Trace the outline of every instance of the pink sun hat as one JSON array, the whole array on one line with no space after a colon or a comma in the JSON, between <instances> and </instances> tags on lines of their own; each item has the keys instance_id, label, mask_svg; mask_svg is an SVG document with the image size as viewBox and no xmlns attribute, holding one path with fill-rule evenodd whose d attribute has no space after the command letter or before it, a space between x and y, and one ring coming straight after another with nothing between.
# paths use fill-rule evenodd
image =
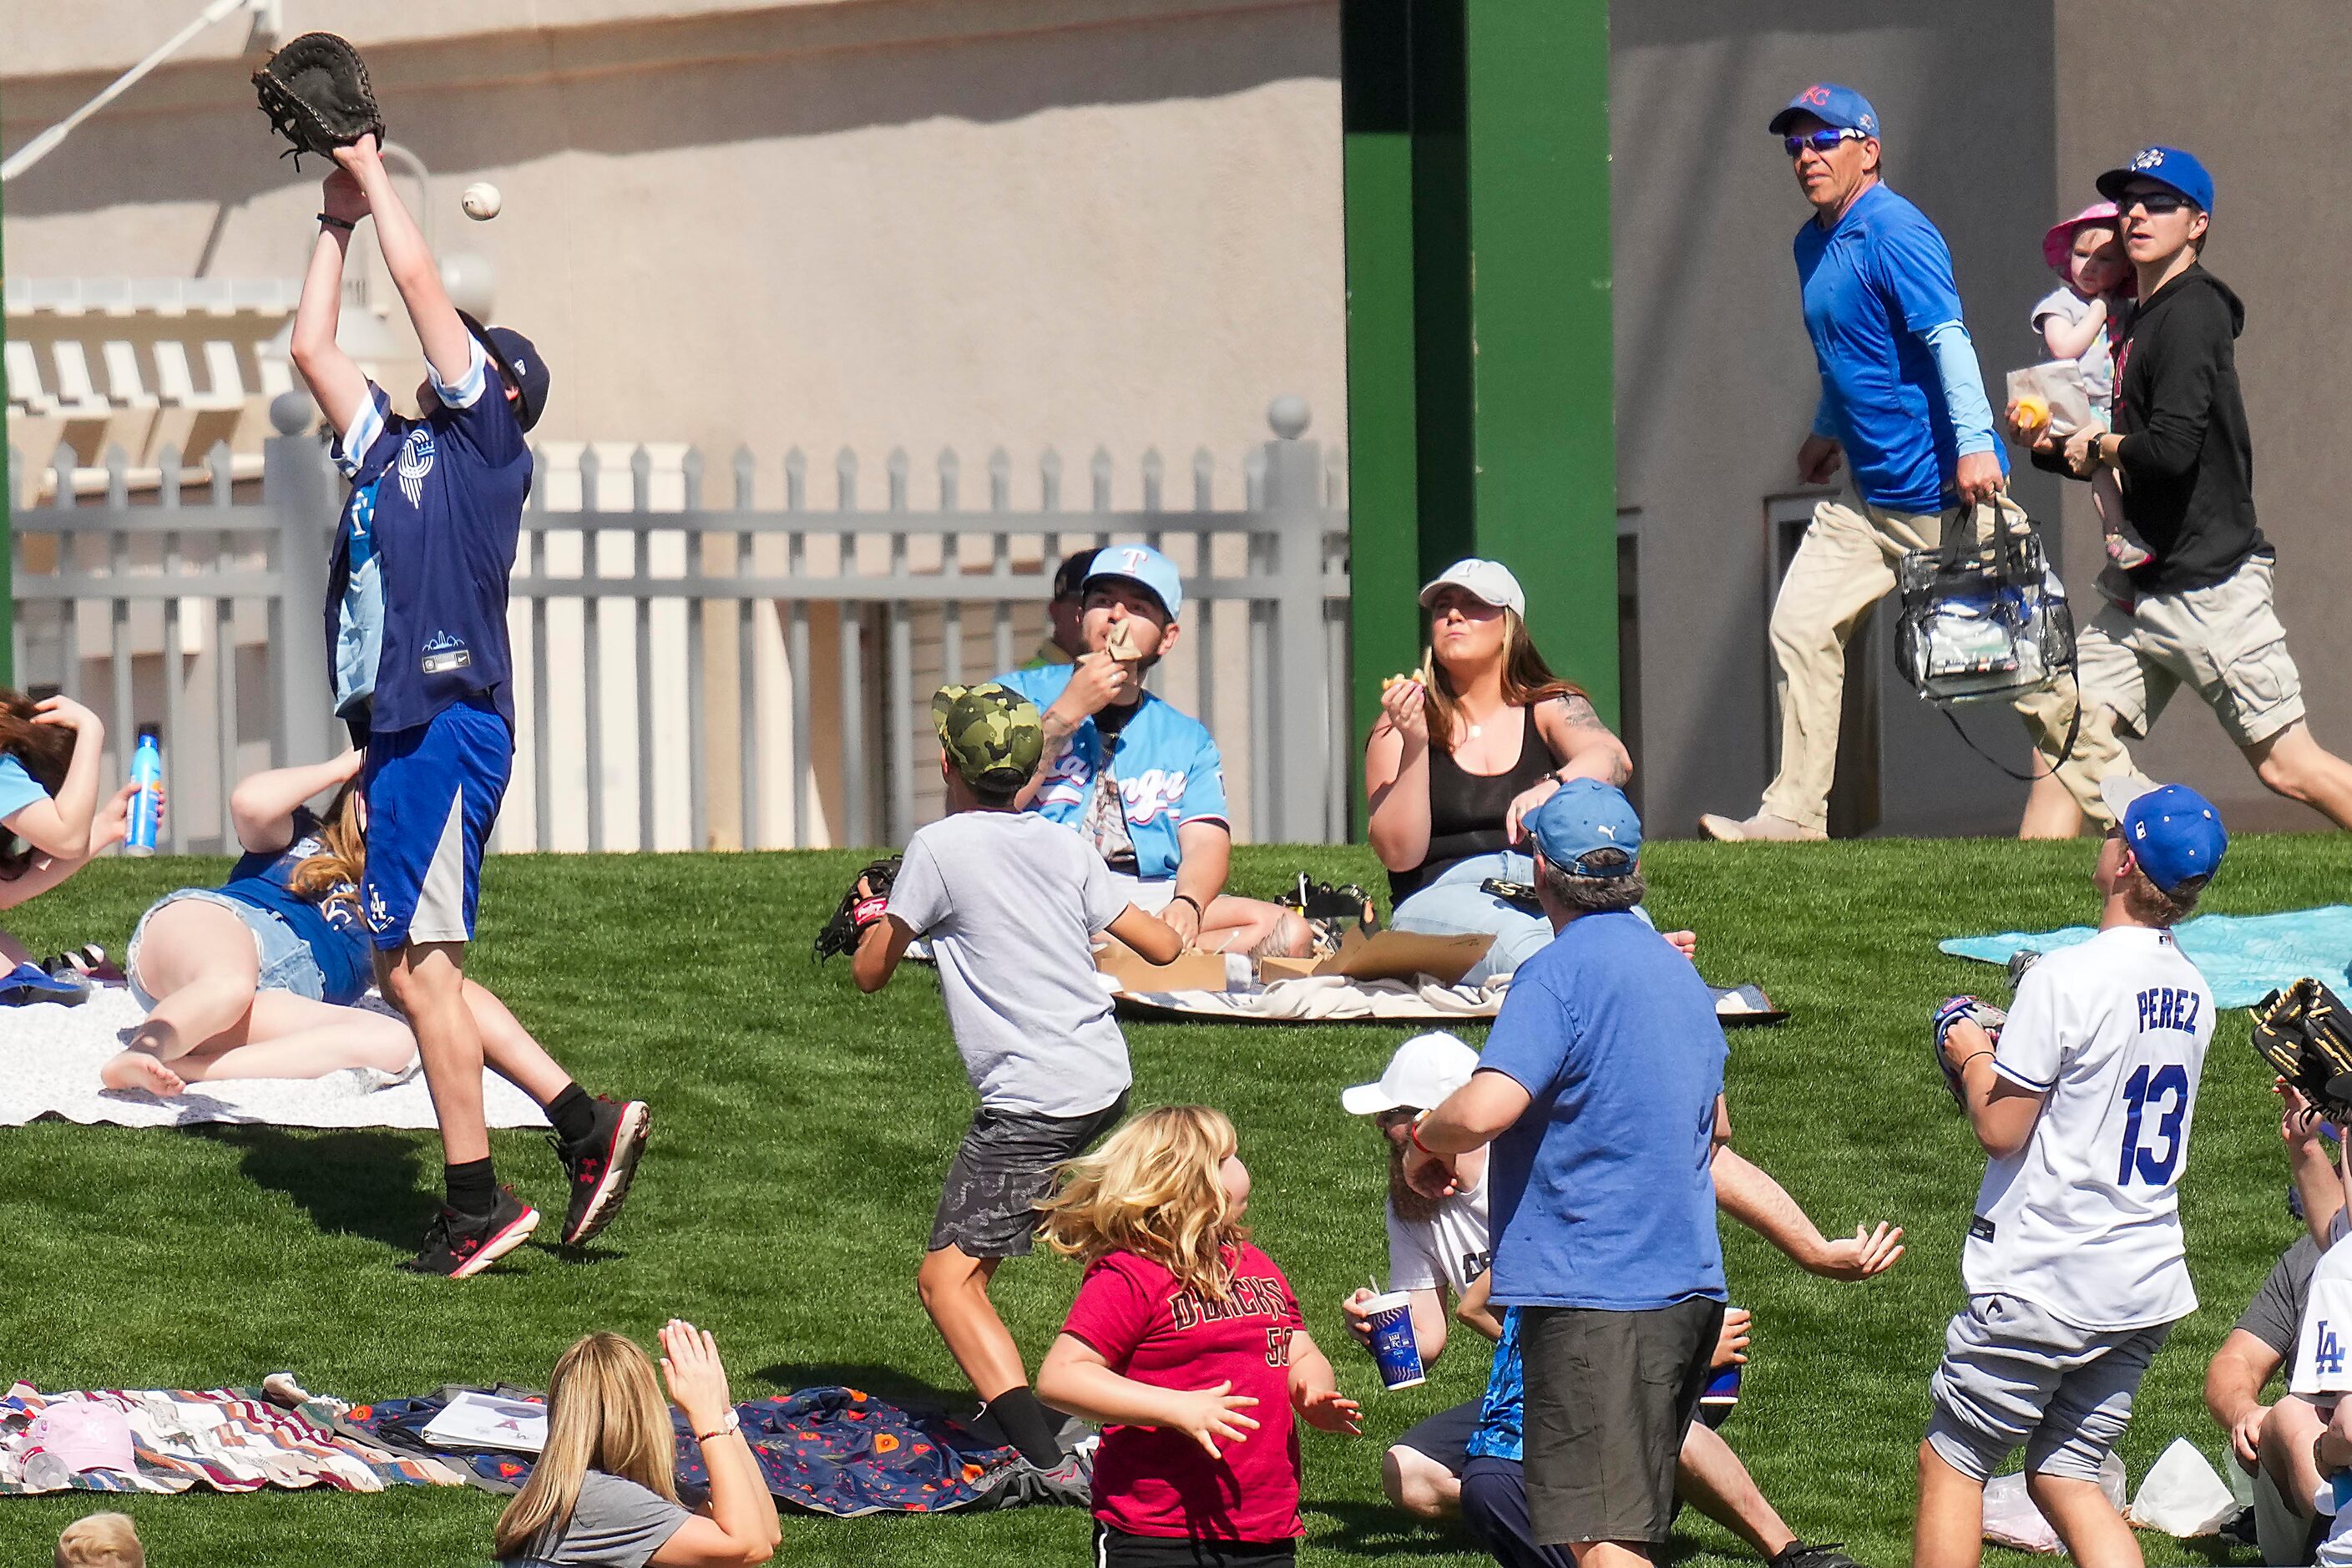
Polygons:
<instances>
[{"instance_id":1,"label":"pink sun hat","mask_svg":"<svg viewBox=\"0 0 2352 1568\"><path fill-rule=\"evenodd\" d=\"M2119 213L2114 203L2103 200L2087 206L2076 214L2051 226L2045 234L2042 247L2046 262L2053 271L2064 273L2077 228L2089 224L2105 224L2112 226L2119 225Z\"/></svg>"},{"instance_id":2,"label":"pink sun hat","mask_svg":"<svg viewBox=\"0 0 2352 1568\"><path fill-rule=\"evenodd\" d=\"M113 1406L87 1399L70 1399L49 1404L27 1427L28 1446L45 1450L76 1473L102 1468L132 1476L136 1472L131 1433L124 1415Z\"/></svg>"}]
</instances>

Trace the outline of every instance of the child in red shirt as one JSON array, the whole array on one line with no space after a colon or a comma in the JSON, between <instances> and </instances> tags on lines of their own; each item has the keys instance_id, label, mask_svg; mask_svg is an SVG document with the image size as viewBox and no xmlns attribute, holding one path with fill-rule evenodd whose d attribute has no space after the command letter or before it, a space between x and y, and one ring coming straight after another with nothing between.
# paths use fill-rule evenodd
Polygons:
<instances>
[{"instance_id":1,"label":"child in red shirt","mask_svg":"<svg viewBox=\"0 0 2352 1568\"><path fill-rule=\"evenodd\" d=\"M1113 1133L1094 1154L1070 1163L1060 1193L1042 1205L1048 1245L1087 1264L1076 1300L1038 1375L1037 1394L1050 1404L1107 1424L1091 1481L1097 1527L1096 1561L1108 1568L1253 1568L1294 1563L1301 1526L1299 1449L1293 1413L1324 1430L1356 1436L1360 1408L1337 1392L1332 1366L1307 1333L1290 1283L1241 1226L1251 1186L1229 1119L1206 1106L1175 1106L1147 1111Z\"/></svg>"}]
</instances>

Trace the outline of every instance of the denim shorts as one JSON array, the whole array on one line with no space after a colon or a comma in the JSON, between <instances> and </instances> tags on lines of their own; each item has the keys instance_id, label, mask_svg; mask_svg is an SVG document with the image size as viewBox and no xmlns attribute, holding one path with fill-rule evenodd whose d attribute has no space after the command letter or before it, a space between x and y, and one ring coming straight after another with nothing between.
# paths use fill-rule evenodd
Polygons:
<instances>
[{"instance_id":1,"label":"denim shorts","mask_svg":"<svg viewBox=\"0 0 2352 1568\"><path fill-rule=\"evenodd\" d=\"M284 991L313 1000L323 999L324 976L310 948L285 921L273 913L211 889L184 889L165 896L143 913L130 941L123 968L131 991L143 1008L152 1011L158 1001L138 980L138 960L147 923L156 913L176 900L195 900L216 904L232 911L244 922L255 940L258 967L256 991Z\"/></svg>"}]
</instances>

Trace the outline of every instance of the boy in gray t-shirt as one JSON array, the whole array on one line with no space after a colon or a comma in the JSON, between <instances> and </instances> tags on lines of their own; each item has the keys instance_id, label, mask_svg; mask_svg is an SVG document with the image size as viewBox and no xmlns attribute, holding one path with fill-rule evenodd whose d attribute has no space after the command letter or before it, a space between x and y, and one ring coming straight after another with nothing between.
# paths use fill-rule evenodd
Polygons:
<instances>
[{"instance_id":1,"label":"boy in gray t-shirt","mask_svg":"<svg viewBox=\"0 0 2352 1568\"><path fill-rule=\"evenodd\" d=\"M917 1283L925 1308L1004 1436L1029 1463L1076 1487L1083 1478L1059 1447L1056 1421L1034 1397L1018 1348L988 1299L1000 1261L1032 1250L1037 1203L1050 1193L1058 1165L1080 1153L1124 1115L1130 1076L1124 1041L1093 958L1093 936L1106 931L1155 963L1176 958L1182 942L1171 926L1131 905L1097 850L1085 839L1013 804L1039 764L1044 741L1041 715L1029 700L992 682L941 689L932 700L950 815L913 834L887 901L867 897L856 908L861 931L852 966L859 987L869 993L887 984L914 938L929 937L952 1033L981 1105L950 1167Z\"/></svg>"}]
</instances>

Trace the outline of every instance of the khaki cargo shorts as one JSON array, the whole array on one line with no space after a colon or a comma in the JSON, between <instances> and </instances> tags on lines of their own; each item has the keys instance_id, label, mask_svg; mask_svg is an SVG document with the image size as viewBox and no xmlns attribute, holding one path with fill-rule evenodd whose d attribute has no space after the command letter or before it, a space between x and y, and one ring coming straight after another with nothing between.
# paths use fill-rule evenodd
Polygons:
<instances>
[{"instance_id":1,"label":"khaki cargo shorts","mask_svg":"<svg viewBox=\"0 0 2352 1568\"><path fill-rule=\"evenodd\" d=\"M2117 730L2142 740L2180 686L2187 684L2210 707L2232 742L2243 748L2269 740L2305 716L2299 676L2274 607L2274 561L2266 555L2251 558L2229 579L2207 588L2141 596L2130 612L2106 603L2078 637L2076 676L2084 700L2112 710Z\"/></svg>"}]
</instances>

